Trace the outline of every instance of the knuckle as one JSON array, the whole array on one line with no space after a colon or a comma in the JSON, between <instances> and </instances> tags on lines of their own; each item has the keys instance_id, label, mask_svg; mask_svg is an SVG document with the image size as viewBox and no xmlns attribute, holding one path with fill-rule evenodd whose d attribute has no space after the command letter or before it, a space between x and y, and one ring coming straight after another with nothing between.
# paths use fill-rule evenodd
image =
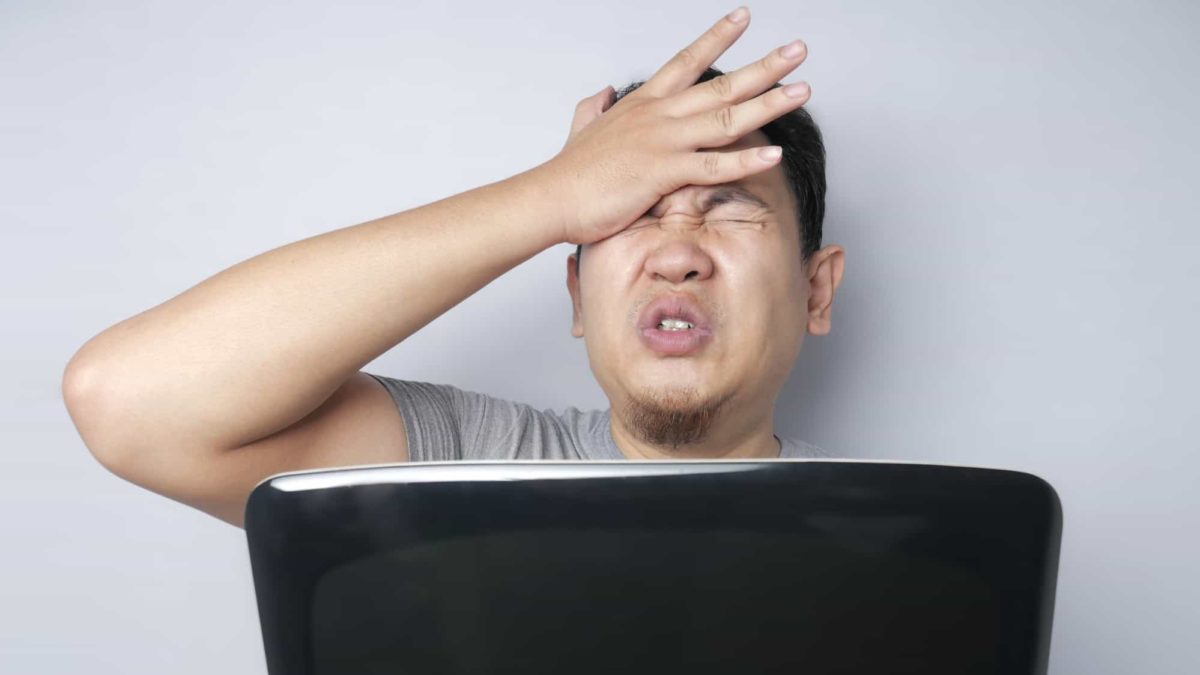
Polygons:
<instances>
[{"instance_id":1,"label":"knuckle","mask_svg":"<svg viewBox=\"0 0 1200 675\"><path fill-rule=\"evenodd\" d=\"M642 104L629 106L624 114L628 115L630 119L635 121L638 125L648 123L647 117L655 116L656 107L653 102L643 102Z\"/></svg>"},{"instance_id":2,"label":"knuckle","mask_svg":"<svg viewBox=\"0 0 1200 675\"><path fill-rule=\"evenodd\" d=\"M709 86L713 93L721 100L727 102L732 101L733 90L731 78L727 75L722 75L709 80Z\"/></svg>"},{"instance_id":3,"label":"knuckle","mask_svg":"<svg viewBox=\"0 0 1200 675\"><path fill-rule=\"evenodd\" d=\"M721 167L720 154L716 152L708 152L703 155L702 166L704 172L707 176L715 178L719 176Z\"/></svg>"},{"instance_id":4,"label":"knuckle","mask_svg":"<svg viewBox=\"0 0 1200 675\"><path fill-rule=\"evenodd\" d=\"M733 140L737 139L732 107L726 106L713 111L714 121L719 132L726 138Z\"/></svg>"},{"instance_id":5,"label":"knuckle","mask_svg":"<svg viewBox=\"0 0 1200 675\"><path fill-rule=\"evenodd\" d=\"M757 149L750 149L738 153L742 172L752 171L757 166L761 166Z\"/></svg>"},{"instance_id":6,"label":"knuckle","mask_svg":"<svg viewBox=\"0 0 1200 675\"><path fill-rule=\"evenodd\" d=\"M697 55L691 47L685 47L676 54L675 59L676 62L682 65L690 67L696 64L698 60Z\"/></svg>"}]
</instances>

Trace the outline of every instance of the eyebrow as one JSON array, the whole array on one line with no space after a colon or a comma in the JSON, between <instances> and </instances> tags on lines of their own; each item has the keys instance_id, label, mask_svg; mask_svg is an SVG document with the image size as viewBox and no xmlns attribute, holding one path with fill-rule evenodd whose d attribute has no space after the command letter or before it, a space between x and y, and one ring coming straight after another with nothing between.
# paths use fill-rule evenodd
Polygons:
<instances>
[{"instance_id":1,"label":"eyebrow","mask_svg":"<svg viewBox=\"0 0 1200 675\"><path fill-rule=\"evenodd\" d=\"M709 192L702 205L703 210L707 211L718 205L730 202L743 202L760 208L771 209L770 205L761 198L745 188L735 185L721 185Z\"/></svg>"}]
</instances>

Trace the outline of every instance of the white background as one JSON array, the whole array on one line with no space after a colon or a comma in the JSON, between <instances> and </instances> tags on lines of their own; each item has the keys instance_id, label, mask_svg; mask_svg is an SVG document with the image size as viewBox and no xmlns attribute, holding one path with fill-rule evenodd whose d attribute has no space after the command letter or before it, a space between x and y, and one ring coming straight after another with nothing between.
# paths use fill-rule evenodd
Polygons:
<instances>
[{"instance_id":1,"label":"white background","mask_svg":"<svg viewBox=\"0 0 1200 675\"><path fill-rule=\"evenodd\" d=\"M716 64L730 71L799 36L811 55L792 78L812 82L810 110L826 133L830 182L825 241L847 248L846 278L836 299L832 335L808 339L777 411L781 432L848 456L1006 467L1037 473L1058 487L1066 520L1050 671L1091 675L1195 672L1194 637L1200 629L1196 407L1200 235L1197 223L1198 5L1192 2L760 2L745 37ZM58 386L67 359L90 336L248 257L304 237L403 210L517 173L549 158L562 144L577 99L646 76L736 3L730 2L464 3L10 2L0 4L0 300L3 304L0 466L0 671L7 673L260 673L265 671L243 531L112 477L90 457L67 417ZM489 286L368 367L371 372L462 386L550 408L608 406L588 369L583 343L570 337L563 245L546 251Z\"/></svg>"}]
</instances>

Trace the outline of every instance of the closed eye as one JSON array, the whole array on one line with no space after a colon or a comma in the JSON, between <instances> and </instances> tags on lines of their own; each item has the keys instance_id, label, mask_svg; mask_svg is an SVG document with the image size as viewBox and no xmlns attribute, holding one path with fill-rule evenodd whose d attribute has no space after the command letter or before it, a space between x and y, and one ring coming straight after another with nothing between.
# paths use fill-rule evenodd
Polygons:
<instances>
[{"instance_id":1,"label":"closed eye","mask_svg":"<svg viewBox=\"0 0 1200 675\"><path fill-rule=\"evenodd\" d=\"M752 227L757 229L761 229L765 228L767 224L766 220L737 219L719 218L708 218L705 222L710 223L723 224L735 226L741 226Z\"/></svg>"},{"instance_id":2,"label":"closed eye","mask_svg":"<svg viewBox=\"0 0 1200 675\"><path fill-rule=\"evenodd\" d=\"M758 227L765 227L766 220L744 219L738 219L723 217L709 217L705 219L705 224L721 224L748 225ZM625 229L624 231L636 230L651 226L657 222L654 218L648 218L644 217L639 219Z\"/></svg>"}]
</instances>

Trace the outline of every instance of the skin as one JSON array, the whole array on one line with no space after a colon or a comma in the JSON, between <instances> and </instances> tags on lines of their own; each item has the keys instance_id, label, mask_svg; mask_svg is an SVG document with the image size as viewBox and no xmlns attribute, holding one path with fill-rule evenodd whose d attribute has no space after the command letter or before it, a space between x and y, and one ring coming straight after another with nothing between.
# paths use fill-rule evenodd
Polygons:
<instances>
[{"instance_id":1,"label":"skin","mask_svg":"<svg viewBox=\"0 0 1200 675\"><path fill-rule=\"evenodd\" d=\"M793 202L781 164L733 182L707 186L689 185L670 193L627 229L583 248L582 274L574 253L567 258L567 284L573 311L571 334L584 339L592 372L612 404L611 431L618 448L631 459L724 458L764 458L780 456L780 442L773 433L775 402L798 356L806 333L823 336L830 331L833 299L843 274L844 250L836 244L816 251L807 266L801 263L799 235ZM680 357L663 357L642 345L636 329L637 316L645 305L665 291L688 293L704 309L712 325L713 340L698 352ZM704 197L722 186L738 186L763 199L766 208L733 200L703 211ZM689 442L661 443L672 425L695 425L706 419L699 411L715 411L705 431ZM737 150L767 145L767 137L757 130L720 150ZM686 430L678 430L674 439L690 437Z\"/></svg>"}]
</instances>

